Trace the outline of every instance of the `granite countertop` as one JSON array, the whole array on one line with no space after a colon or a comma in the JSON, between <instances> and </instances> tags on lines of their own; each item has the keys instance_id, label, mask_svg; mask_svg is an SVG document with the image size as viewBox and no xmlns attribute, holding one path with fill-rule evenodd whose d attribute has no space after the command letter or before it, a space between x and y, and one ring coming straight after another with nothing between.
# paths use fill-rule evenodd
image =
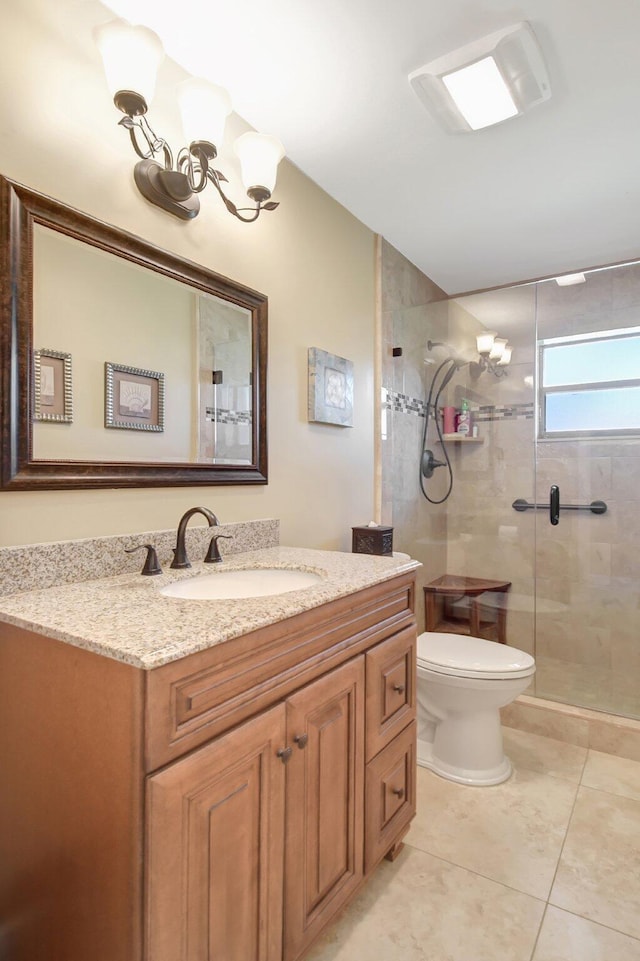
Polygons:
<instances>
[{"instance_id":1,"label":"granite countertop","mask_svg":"<svg viewBox=\"0 0 640 961\"><path fill-rule=\"evenodd\" d=\"M285 547L273 547L233 555L221 565L195 564L187 571L166 570L163 574L149 577L128 573L0 597L0 620L124 662L143 669L152 669L384 581L420 566L418 562L402 558ZM172 582L194 576L249 568L277 568L303 570L319 574L323 579L316 585L274 596L228 600L189 600L163 596L159 591Z\"/></svg>"}]
</instances>

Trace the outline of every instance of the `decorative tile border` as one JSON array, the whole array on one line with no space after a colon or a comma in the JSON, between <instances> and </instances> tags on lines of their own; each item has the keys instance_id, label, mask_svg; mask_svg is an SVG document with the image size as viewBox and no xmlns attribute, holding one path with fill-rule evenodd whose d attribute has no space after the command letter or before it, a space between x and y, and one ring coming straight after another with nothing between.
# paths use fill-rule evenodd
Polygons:
<instances>
[{"instance_id":1,"label":"decorative tile border","mask_svg":"<svg viewBox=\"0 0 640 961\"><path fill-rule=\"evenodd\" d=\"M252 422L252 414L251 410L242 411L238 411L220 408L206 407L205 412L206 420L219 423L228 424L246 424L250 425Z\"/></svg>"},{"instance_id":2,"label":"decorative tile border","mask_svg":"<svg viewBox=\"0 0 640 961\"><path fill-rule=\"evenodd\" d=\"M485 405L471 406L473 421L477 423L483 423L506 420L527 419L534 419L534 406L533 402L503 406ZM426 413L426 404L421 400L383 387L382 392L382 402L383 408L395 412L413 414L424 418Z\"/></svg>"},{"instance_id":3,"label":"decorative tile border","mask_svg":"<svg viewBox=\"0 0 640 961\"><path fill-rule=\"evenodd\" d=\"M510 419L534 419L534 405L532 401L528 403L516 404L505 406L482 405L471 408L474 422L478 423L498 421Z\"/></svg>"},{"instance_id":4,"label":"decorative tile border","mask_svg":"<svg viewBox=\"0 0 640 961\"><path fill-rule=\"evenodd\" d=\"M12 547L0 548L0 596L90 580L141 570L144 559L144 551L126 554L124 549L151 542L156 548L160 563L166 565L171 559L176 540L176 529ZM279 519L267 519L221 525L216 531L231 535L231 539L218 541L222 556L279 546ZM211 529L207 526L199 525L187 528L186 543L194 561L204 558L211 536Z\"/></svg>"},{"instance_id":5,"label":"decorative tile border","mask_svg":"<svg viewBox=\"0 0 640 961\"><path fill-rule=\"evenodd\" d=\"M398 392L382 388L382 402L385 409L399 412L416 414L421 417L425 417L426 411L426 405L423 401Z\"/></svg>"}]
</instances>

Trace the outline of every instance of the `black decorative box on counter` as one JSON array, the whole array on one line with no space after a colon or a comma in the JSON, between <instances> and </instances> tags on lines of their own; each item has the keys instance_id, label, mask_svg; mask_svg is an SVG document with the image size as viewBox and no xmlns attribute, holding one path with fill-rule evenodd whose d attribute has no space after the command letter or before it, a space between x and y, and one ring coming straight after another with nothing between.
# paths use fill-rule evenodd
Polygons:
<instances>
[{"instance_id":1,"label":"black decorative box on counter","mask_svg":"<svg viewBox=\"0 0 640 961\"><path fill-rule=\"evenodd\" d=\"M352 528L352 552L379 555L391 555L393 551L393 527L389 526L357 526Z\"/></svg>"}]
</instances>

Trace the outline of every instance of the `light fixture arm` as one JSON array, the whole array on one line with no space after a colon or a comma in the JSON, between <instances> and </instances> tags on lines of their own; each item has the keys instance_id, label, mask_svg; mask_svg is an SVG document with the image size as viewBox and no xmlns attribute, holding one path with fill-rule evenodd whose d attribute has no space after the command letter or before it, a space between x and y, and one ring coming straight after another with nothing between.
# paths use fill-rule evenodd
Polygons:
<instances>
[{"instance_id":1,"label":"light fixture arm","mask_svg":"<svg viewBox=\"0 0 640 961\"><path fill-rule=\"evenodd\" d=\"M220 185L221 182L228 182L226 177L219 171L209 168L207 174L208 179L213 185L219 194L228 211L241 221L247 223L254 222L258 217L262 210L274 210L279 206L279 202L271 202L263 203L260 199L256 198L256 208L238 208L226 195ZM246 212L250 212L251 216L245 217L241 215ZM268 199L271 195L266 191Z\"/></svg>"},{"instance_id":2,"label":"light fixture arm","mask_svg":"<svg viewBox=\"0 0 640 961\"><path fill-rule=\"evenodd\" d=\"M485 371L487 371L494 375L497 379L509 375L506 366L502 368L486 357L480 354L478 361L474 361L470 363L470 370L473 376L477 377Z\"/></svg>"},{"instance_id":3,"label":"light fixture arm","mask_svg":"<svg viewBox=\"0 0 640 961\"><path fill-rule=\"evenodd\" d=\"M206 187L209 168L209 159L214 159L217 154L216 148L211 144L212 151L207 151L202 145L194 143L188 148L182 148L178 154L177 163L177 170L186 176L192 193L199 193Z\"/></svg>"},{"instance_id":4,"label":"light fixture arm","mask_svg":"<svg viewBox=\"0 0 640 961\"><path fill-rule=\"evenodd\" d=\"M228 183L227 177L220 171L213 168L210 163L217 157L217 147L208 141L196 141L180 149L174 169L173 153L167 141L157 135L146 118L146 103L142 109L138 103L136 114L129 113L119 121L119 125L128 130L133 149L143 163L137 164L133 174L136 184L146 198L157 205L183 219L193 219L199 211L199 203L196 194L201 193L209 182L213 184L228 211L241 221L247 223L255 222L263 210L274 211L280 203L270 201L271 192L264 187L252 187L246 192L256 203L255 207L238 208L226 195L220 183ZM154 159L162 153L162 168ZM122 103L116 100L116 106L123 110ZM141 138L145 146L141 146Z\"/></svg>"},{"instance_id":5,"label":"light fixture arm","mask_svg":"<svg viewBox=\"0 0 640 961\"><path fill-rule=\"evenodd\" d=\"M163 139L158 137L150 126L145 115L141 115L136 118L128 114L119 121L119 125L128 129L132 145L137 155L144 160L151 159L162 151L164 156L164 164L166 169L173 169L173 155L168 143ZM136 131L140 131L149 150L143 151L140 147Z\"/></svg>"}]
</instances>

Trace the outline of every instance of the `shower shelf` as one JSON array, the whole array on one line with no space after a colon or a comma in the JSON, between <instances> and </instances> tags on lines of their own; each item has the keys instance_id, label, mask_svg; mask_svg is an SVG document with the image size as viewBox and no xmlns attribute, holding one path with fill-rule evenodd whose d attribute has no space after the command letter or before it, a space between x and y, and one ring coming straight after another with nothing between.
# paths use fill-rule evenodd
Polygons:
<instances>
[{"instance_id":1,"label":"shower shelf","mask_svg":"<svg viewBox=\"0 0 640 961\"><path fill-rule=\"evenodd\" d=\"M466 444L481 444L485 441L483 437L469 437L452 433L454 434L444 434L442 437L442 441Z\"/></svg>"}]
</instances>

